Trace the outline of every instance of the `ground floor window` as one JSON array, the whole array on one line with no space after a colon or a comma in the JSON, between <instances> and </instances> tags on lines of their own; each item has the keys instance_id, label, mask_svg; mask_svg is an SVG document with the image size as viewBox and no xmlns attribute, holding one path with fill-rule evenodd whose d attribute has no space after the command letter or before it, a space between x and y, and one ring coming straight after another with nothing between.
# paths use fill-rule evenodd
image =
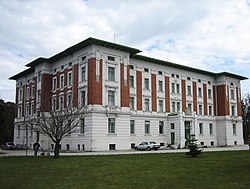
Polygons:
<instances>
[{"instance_id":1,"label":"ground floor window","mask_svg":"<svg viewBox=\"0 0 250 189\"><path fill-rule=\"evenodd\" d=\"M108 133L115 133L115 118L108 118Z\"/></svg>"},{"instance_id":2,"label":"ground floor window","mask_svg":"<svg viewBox=\"0 0 250 189\"><path fill-rule=\"evenodd\" d=\"M135 134L135 130L134 125L135 125L134 120L130 120L130 132L131 134Z\"/></svg>"},{"instance_id":3,"label":"ground floor window","mask_svg":"<svg viewBox=\"0 0 250 189\"><path fill-rule=\"evenodd\" d=\"M164 122L163 121L159 121L159 134L164 134Z\"/></svg>"},{"instance_id":4,"label":"ground floor window","mask_svg":"<svg viewBox=\"0 0 250 189\"><path fill-rule=\"evenodd\" d=\"M150 121L145 121L145 134L150 134Z\"/></svg>"},{"instance_id":5,"label":"ground floor window","mask_svg":"<svg viewBox=\"0 0 250 189\"><path fill-rule=\"evenodd\" d=\"M171 132L171 145L174 145L175 143L175 132Z\"/></svg>"}]
</instances>

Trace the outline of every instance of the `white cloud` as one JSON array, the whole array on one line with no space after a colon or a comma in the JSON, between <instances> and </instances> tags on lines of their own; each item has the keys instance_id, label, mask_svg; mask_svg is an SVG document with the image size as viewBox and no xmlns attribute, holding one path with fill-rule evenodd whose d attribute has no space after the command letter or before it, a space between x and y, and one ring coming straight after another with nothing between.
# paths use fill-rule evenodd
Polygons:
<instances>
[{"instance_id":1,"label":"white cloud","mask_svg":"<svg viewBox=\"0 0 250 189\"><path fill-rule=\"evenodd\" d=\"M137 1L133 0L123 1L107 0L109 1L95 0L90 1L76 0L72 1L62 0L55 0L51 1L47 0L34 1L28 0L21 1L15 0L10 1L6 0L0 1L0 67L0 96L5 100L10 100L14 102L15 84L7 78L23 70L25 64L40 56L49 57L80 41L92 36L97 38L112 41L115 33L116 37L116 42L143 50L143 54L149 56L177 63L199 68L211 70L216 72L227 71L246 76L250 76L250 69L246 69L250 63L250 5L249 1L241 0L237 1L233 0L207 0L199 1L173 0ZM243 92L250 92L249 79L243 83Z\"/></svg>"}]
</instances>

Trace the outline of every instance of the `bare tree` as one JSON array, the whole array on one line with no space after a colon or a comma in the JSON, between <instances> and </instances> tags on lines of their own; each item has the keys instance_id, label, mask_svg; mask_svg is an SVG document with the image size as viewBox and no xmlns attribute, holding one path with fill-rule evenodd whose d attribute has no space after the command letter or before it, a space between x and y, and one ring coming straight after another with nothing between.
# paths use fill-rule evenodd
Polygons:
<instances>
[{"instance_id":1,"label":"bare tree","mask_svg":"<svg viewBox=\"0 0 250 189\"><path fill-rule=\"evenodd\" d=\"M243 131L244 141L247 142L247 139L250 134L250 94L248 94L250 93L246 94L242 100L242 111L243 127Z\"/></svg>"},{"instance_id":2,"label":"bare tree","mask_svg":"<svg viewBox=\"0 0 250 189\"><path fill-rule=\"evenodd\" d=\"M33 129L48 137L55 143L54 154L54 158L58 158L59 157L59 153L60 143L65 136L72 134L70 133L78 132L79 130L80 122L85 116L87 111L86 107L83 106L79 107L75 107L69 106L66 108L55 109L53 108L47 112L41 112L39 116L38 116L32 121L30 125L33 125Z\"/></svg>"}]
</instances>

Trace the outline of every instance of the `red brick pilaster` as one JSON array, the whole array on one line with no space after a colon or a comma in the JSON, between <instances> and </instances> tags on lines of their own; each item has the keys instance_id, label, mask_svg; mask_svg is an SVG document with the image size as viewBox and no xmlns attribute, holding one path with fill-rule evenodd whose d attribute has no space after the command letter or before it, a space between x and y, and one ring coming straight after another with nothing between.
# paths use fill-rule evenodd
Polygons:
<instances>
[{"instance_id":1,"label":"red brick pilaster","mask_svg":"<svg viewBox=\"0 0 250 189\"><path fill-rule=\"evenodd\" d=\"M165 76L165 110L166 112L170 112L170 84L169 77Z\"/></svg>"},{"instance_id":2,"label":"red brick pilaster","mask_svg":"<svg viewBox=\"0 0 250 189\"><path fill-rule=\"evenodd\" d=\"M44 73L43 75L42 73L41 89L41 111L44 112L48 112L50 109L51 101L51 97L52 81L52 76L53 75Z\"/></svg>"},{"instance_id":3,"label":"red brick pilaster","mask_svg":"<svg viewBox=\"0 0 250 189\"><path fill-rule=\"evenodd\" d=\"M182 112L186 112L186 81L184 80L183 79L181 85L182 83Z\"/></svg>"},{"instance_id":4,"label":"red brick pilaster","mask_svg":"<svg viewBox=\"0 0 250 189\"><path fill-rule=\"evenodd\" d=\"M90 58L88 61L88 104L97 104L102 105L102 61L103 63L102 59L100 60L99 65L99 76L96 75L96 58ZM98 81L97 79L98 76Z\"/></svg>"},{"instance_id":5,"label":"red brick pilaster","mask_svg":"<svg viewBox=\"0 0 250 189\"><path fill-rule=\"evenodd\" d=\"M197 112L197 86L196 82L193 82L193 106L194 112L198 113Z\"/></svg>"},{"instance_id":6,"label":"red brick pilaster","mask_svg":"<svg viewBox=\"0 0 250 189\"><path fill-rule=\"evenodd\" d=\"M17 86L16 89L16 98L15 102L16 100L15 109L15 116L17 119L18 115L18 98L19 90Z\"/></svg>"},{"instance_id":7,"label":"red brick pilaster","mask_svg":"<svg viewBox=\"0 0 250 189\"><path fill-rule=\"evenodd\" d=\"M236 87L236 94L237 106L237 110L238 114L236 115L241 116L242 116L242 104L241 99L240 92L238 87Z\"/></svg>"},{"instance_id":8,"label":"red brick pilaster","mask_svg":"<svg viewBox=\"0 0 250 189\"><path fill-rule=\"evenodd\" d=\"M155 112L157 111L157 105L156 90L156 74L151 74L151 87L152 101L152 111Z\"/></svg>"},{"instance_id":9,"label":"red brick pilaster","mask_svg":"<svg viewBox=\"0 0 250 189\"><path fill-rule=\"evenodd\" d=\"M72 71L73 77L73 90L72 88L73 95L72 93L73 99L73 107L77 107L78 103L78 72L79 66L80 65L77 64L73 65L73 73Z\"/></svg>"},{"instance_id":10,"label":"red brick pilaster","mask_svg":"<svg viewBox=\"0 0 250 189\"><path fill-rule=\"evenodd\" d=\"M142 110L142 73L141 71L137 71L136 74L136 86L137 102L137 110Z\"/></svg>"},{"instance_id":11,"label":"red brick pilaster","mask_svg":"<svg viewBox=\"0 0 250 189\"><path fill-rule=\"evenodd\" d=\"M208 115L207 108L207 84L203 84L203 97L204 111L204 115Z\"/></svg>"},{"instance_id":12,"label":"red brick pilaster","mask_svg":"<svg viewBox=\"0 0 250 189\"><path fill-rule=\"evenodd\" d=\"M214 116L217 116L217 102L216 104L217 101L216 88L217 87L213 86L213 106L214 112Z\"/></svg>"},{"instance_id":13,"label":"red brick pilaster","mask_svg":"<svg viewBox=\"0 0 250 189\"><path fill-rule=\"evenodd\" d=\"M217 111L218 116L230 115L229 114L229 104L227 99L229 98L226 96L226 92L227 88L226 85L220 85L218 86L217 87L217 105L218 111L217 109L218 113Z\"/></svg>"},{"instance_id":14,"label":"red brick pilaster","mask_svg":"<svg viewBox=\"0 0 250 189\"><path fill-rule=\"evenodd\" d=\"M121 93L121 107L129 107L130 92L129 81L129 66L127 66L127 77L125 81L124 76L124 64L121 64L120 67L120 71L121 75L120 73L121 79L120 77L121 83L120 87Z\"/></svg>"}]
</instances>

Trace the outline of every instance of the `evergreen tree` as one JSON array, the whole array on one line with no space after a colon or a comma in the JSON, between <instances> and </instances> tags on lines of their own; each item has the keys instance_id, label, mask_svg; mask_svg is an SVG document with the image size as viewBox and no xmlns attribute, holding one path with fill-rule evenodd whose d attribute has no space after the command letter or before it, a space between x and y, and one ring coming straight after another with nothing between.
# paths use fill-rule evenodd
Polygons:
<instances>
[{"instance_id":1,"label":"evergreen tree","mask_svg":"<svg viewBox=\"0 0 250 189\"><path fill-rule=\"evenodd\" d=\"M198 140L196 138L195 140L195 135L191 135L191 139L189 144L188 145L189 152L186 153L186 155L188 155L192 157L197 157L200 153L201 155L201 150L199 148L196 141Z\"/></svg>"}]
</instances>

